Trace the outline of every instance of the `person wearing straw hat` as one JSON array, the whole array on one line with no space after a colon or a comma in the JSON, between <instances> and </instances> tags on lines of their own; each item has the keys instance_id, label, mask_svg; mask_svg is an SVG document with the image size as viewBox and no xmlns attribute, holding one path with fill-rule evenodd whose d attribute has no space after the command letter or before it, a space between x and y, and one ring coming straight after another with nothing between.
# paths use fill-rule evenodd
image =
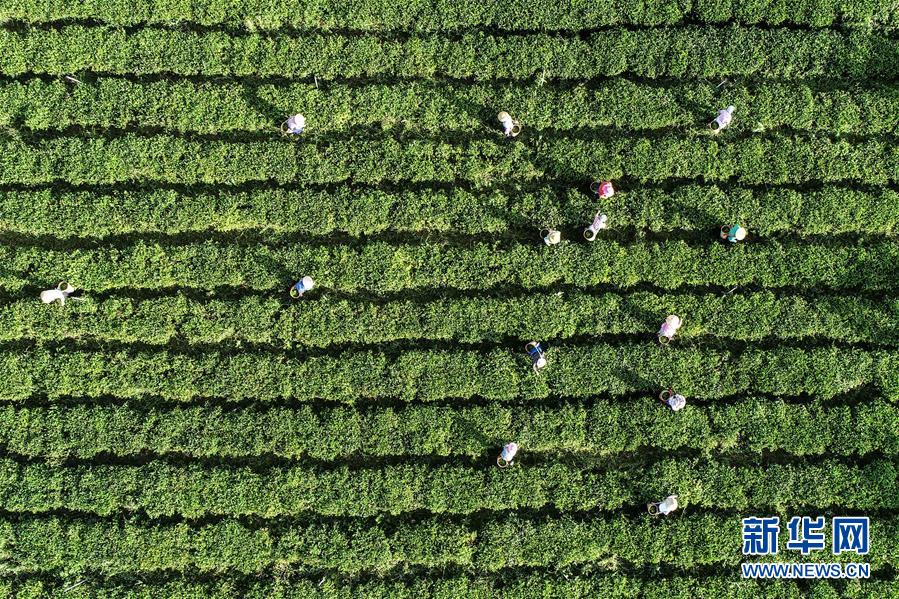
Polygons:
<instances>
[{"instance_id":1,"label":"person wearing straw hat","mask_svg":"<svg viewBox=\"0 0 899 599\"><path fill-rule=\"evenodd\" d=\"M729 126L732 121L735 107L731 105L725 109L719 111L717 117L710 124L713 133L717 134Z\"/></svg>"},{"instance_id":2,"label":"person wearing straw hat","mask_svg":"<svg viewBox=\"0 0 899 599\"><path fill-rule=\"evenodd\" d=\"M504 128L504 133L506 137L515 137L519 135L522 128L520 123L512 118L508 112L503 111L498 113L497 118Z\"/></svg>"},{"instance_id":3,"label":"person wearing straw hat","mask_svg":"<svg viewBox=\"0 0 899 599\"><path fill-rule=\"evenodd\" d=\"M683 321L676 315L669 315L663 323L658 333L659 342L665 344L671 341L674 336L681 326Z\"/></svg>"},{"instance_id":4,"label":"person wearing straw hat","mask_svg":"<svg viewBox=\"0 0 899 599\"><path fill-rule=\"evenodd\" d=\"M747 232L745 228L738 224L735 224L729 228L727 225L723 225L720 230L720 237L725 240L731 243L736 243L745 239Z\"/></svg>"},{"instance_id":5,"label":"person wearing straw hat","mask_svg":"<svg viewBox=\"0 0 899 599\"><path fill-rule=\"evenodd\" d=\"M552 228L545 228L540 231L540 234L543 240L546 245L555 245L561 242L561 232Z\"/></svg>"},{"instance_id":6,"label":"person wearing straw hat","mask_svg":"<svg viewBox=\"0 0 899 599\"><path fill-rule=\"evenodd\" d=\"M532 366L535 372L537 372L546 366L547 362L544 352L539 343L533 341L526 344L526 349L532 361Z\"/></svg>"},{"instance_id":7,"label":"person wearing straw hat","mask_svg":"<svg viewBox=\"0 0 899 599\"><path fill-rule=\"evenodd\" d=\"M288 134L297 135L302 134L305 128L305 119L304 115L298 113L288 118L282 125L281 129L283 134L287 135Z\"/></svg>"},{"instance_id":8,"label":"person wearing straw hat","mask_svg":"<svg viewBox=\"0 0 899 599\"><path fill-rule=\"evenodd\" d=\"M672 495L659 502L652 502L647 505L648 512L653 516L660 515L668 515L673 512L678 508L677 495Z\"/></svg>"},{"instance_id":9,"label":"person wearing straw hat","mask_svg":"<svg viewBox=\"0 0 899 599\"><path fill-rule=\"evenodd\" d=\"M292 286L290 290L290 295L295 299L302 297L305 292L311 290L315 284L313 279L308 276L304 276L303 278Z\"/></svg>"},{"instance_id":10,"label":"person wearing straw hat","mask_svg":"<svg viewBox=\"0 0 899 599\"><path fill-rule=\"evenodd\" d=\"M65 304L65 300L77 289L67 282L60 282L56 288L43 291L40 294L40 298L43 303L48 304L58 300L62 306ZM79 298L71 298L75 300Z\"/></svg>"},{"instance_id":11,"label":"person wearing straw hat","mask_svg":"<svg viewBox=\"0 0 899 599\"><path fill-rule=\"evenodd\" d=\"M504 446L500 454L497 459L497 465L501 468L505 468L513 464L513 460L518 451L519 447L517 443L511 442Z\"/></svg>"},{"instance_id":12,"label":"person wearing straw hat","mask_svg":"<svg viewBox=\"0 0 899 599\"><path fill-rule=\"evenodd\" d=\"M684 396L674 392L672 388L668 388L660 393L659 398L663 403L667 405L675 412L681 410L686 404L686 400Z\"/></svg>"}]
</instances>

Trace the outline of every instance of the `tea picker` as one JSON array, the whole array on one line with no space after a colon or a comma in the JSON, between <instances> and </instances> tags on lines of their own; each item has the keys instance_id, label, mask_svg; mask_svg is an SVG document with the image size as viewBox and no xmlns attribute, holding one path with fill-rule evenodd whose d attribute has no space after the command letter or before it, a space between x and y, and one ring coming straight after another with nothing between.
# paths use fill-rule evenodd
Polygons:
<instances>
[{"instance_id":1,"label":"tea picker","mask_svg":"<svg viewBox=\"0 0 899 599\"><path fill-rule=\"evenodd\" d=\"M546 245L555 245L561 242L561 232L557 230L550 228L545 228L540 231L541 237Z\"/></svg>"},{"instance_id":2,"label":"tea picker","mask_svg":"<svg viewBox=\"0 0 899 599\"><path fill-rule=\"evenodd\" d=\"M675 412L681 410L686 404L686 400L684 396L674 392L672 388L662 391L659 396L660 400L671 408Z\"/></svg>"},{"instance_id":3,"label":"tea picker","mask_svg":"<svg viewBox=\"0 0 899 599\"><path fill-rule=\"evenodd\" d=\"M729 228L727 225L722 226L720 230L720 237L728 242L733 243L744 240L747 234L747 230L738 224L735 224Z\"/></svg>"},{"instance_id":4,"label":"tea picker","mask_svg":"<svg viewBox=\"0 0 899 599\"><path fill-rule=\"evenodd\" d=\"M671 341L674 336L681 326L682 322L678 316L674 315L667 316L658 333L659 343L666 344Z\"/></svg>"},{"instance_id":5,"label":"tea picker","mask_svg":"<svg viewBox=\"0 0 899 599\"><path fill-rule=\"evenodd\" d=\"M584 229L583 234L585 239L591 242L595 240L600 230L607 228L607 215L597 212L591 225Z\"/></svg>"},{"instance_id":6,"label":"tea picker","mask_svg":"<svg viewBox=\"0 0 899 599\"><path fill-rule=\"evenodd\" d=\"M731 105L725 109L719 111L717 117L708 125L712 129L712 133L717 134L729 126L733 118L733 114L735 107Z\"/></svg>"},{"instance_id":7,"label":"tea picker","mask_svg":"<svg viewBox=\"0 0 899 599\"><path fill-rule=\"evenodd\" d=\"M518 451L519 447L516 443L510 442L504 446L500 454L497 458L497 466L501 468L505 468L513 464L513 460Z\"/></svg>"},{"instance_id":8,"label":"tea picker","mask_svg":"<svg viewBox=\"0 0 899 599\"><path fill-rule=\"evenodd\" d=\"M504 133L506 137L517 137L520 133L522 129L521 125L518 120L514 120L507 112L503 111L498 113L497 118L504 128Z\"/></svg>"},{"instance_id":9,"label":"tea picker","mask_svg":"<svg viewBox=\"0 0 899 599\"><path fill-rule=\"evenodd\" d=\"M607 223L608 217L599 210L594 217L592 224L583 230L584 239L591 242L595 240L599 231L607 228ZM596 193L599 199L606 199L611 197L616 193L611 181L597 181L591 183L590 188L593 193Z\"/></svg>"},{"instance_id":10,"label":"tea picker","mask_svg":"<svg viewBox=\"0 0 899 599\"><path fill-rule=\"evenodd\" d=\"M302 134L305 128L305 117L301 114L295 114L282 123L281 128L282 134L287 135L297 135Z\"/></svg>"},{"instance_id":11,"label":"tea picker","mask_svg":"<svg viewBox=\"0 0 899 599\"><path fill-rule=\"evenodd\" d=\"M40 294L40 298L43 303L48 304L52 303L58 299L61 305L65 305L65 300L77 289L66 282L60 282L56 288L43 291ZM82 298L70 298L74 300Z\"/></svg>"},{"instance_id":12,"label":"tea picker","mask_svg":"<svg viewBox=\"0 0 899 599\"><path fill-rule=\"evenodd\" d=\"M650 514L654 516L659 515L668 515L678 508L677 495L672 495L659 502L652 502L647 504L647 509Z\"/></svg>"},{"instance_id":13,"label":"tea picker","mask_svg":"<svg viewBox=\"0 0 899 599\"><path fill-rule=\"evenodd\" d=\"M539 343L531 341L527 344L525 348L532 361L532 366L535 372L537 372L546 366L547 363L544 352Z\"/></svg>"},{"instance_id":14,"label":"tea picker","mask_svg":"<svg viewBox=\"0 0 899 599\"><path fill-rule=\"evenodd\" d=\"M295 299L302 297L305 292L311 290L315 284L313 279L308 276L304 276L303 278L292 286L290 290L290 295Z\"/></svg>"},{"instance_id":15,"label":"tea picker","mask_svg":"<svg viewBox=\"0 0 899 599\"><path fill-rule=\"evenodd\" d=\"M614 195L615 191L611 181L595 181L591 184L590 188L592 192L597 193L599 199L606 199L611 197Z\"/></svg>"}]
</instances>

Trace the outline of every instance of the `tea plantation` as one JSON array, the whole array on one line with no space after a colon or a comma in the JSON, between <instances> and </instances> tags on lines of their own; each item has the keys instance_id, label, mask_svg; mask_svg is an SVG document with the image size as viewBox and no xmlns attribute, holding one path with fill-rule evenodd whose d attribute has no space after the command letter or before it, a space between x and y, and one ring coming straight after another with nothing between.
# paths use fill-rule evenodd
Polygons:
<instances>
[{"instance_id":1,"label":"tea plantation","mask_svg":"<svg viewBox=\"0 0 899 599\"><path fill-rule=\"evenodd\" d=\"M884 599L899 597L899 5L891 0L402 0L5 0L0 3L0 596L22 598L327 598ZM868 578L757 580L741 577L741 563L866 563ZM833 553L834 517L869 517L870 550ZM780 533L767 555L746 555L744 517L780 517ZM804 553L788 546L793 516L825 517L824 547ZM668 388L687 400L676 412L658 396ZM668 515L648 512L672 494L679 506ZM507 443L519 445L509 467L496 467ZM659 329L671 314L681 322L669 341ZM525 349L539 341L544 367ZM607 180L615 193L590 191Z\"/></svg>"}]
</instances>

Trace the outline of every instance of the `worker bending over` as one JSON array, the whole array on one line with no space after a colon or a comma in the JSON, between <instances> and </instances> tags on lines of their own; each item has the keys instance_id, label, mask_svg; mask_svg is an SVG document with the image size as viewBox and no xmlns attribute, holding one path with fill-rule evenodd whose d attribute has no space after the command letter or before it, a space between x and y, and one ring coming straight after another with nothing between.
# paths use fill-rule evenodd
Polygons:
<instances>
[{"instance_id":1,"label":"worker bending over","mask_svg":"<svg viewBox=\"0 0 899 599\"><path fill-rule=\"evenodd\" d=\"M518 451L519 447L516 443L512 442L505 445L502 450L500 455L497 459L497 465L502 468L512 465L514 458Z\"/></svg>"},{"instance_id":2,"label":"worker bending over","mask_svg":"<svg viewBox=\"0 0 899 599\"><path fill-rule=\"evenodd\" d=\"M666 390L661 392L659 396L660 400L671 408L675 412L686 406L686 400L684 396L674 392L672 388Z\"/></svg>"},{"instance_id":3,"label":"worker bending over","mask_svg":"<svg viewBox=\"0 0 899 599\"><path fill-rule=\"evenodd\" d=\"M520 123L512 118L507 112L503 111L498 113L497 118L504 128L504 133L506 137L515 137L519 135L522 128Z\"/></svg>"},{"instance_id":4,"label":"worker bending over","mask_svg":"<svg viewBox=\"0 0 899 599\"><path fill-rule=\"evenodd\" d=\"M295 114L285 121L282 125L282 133L286 135L288 134L297 135L302 134L305 128L305 117L301 114Z\"/></svg>"},{"instance_id":5,"label":"worker bending over","mask_svg":"<svg viewBox=\"0 0 899 599\"><path fill-rule=\"evenodd\" d=\"M302 297L305 292L311 290L315 284L313 279L308 276L304 276L301 280L294 284L294 286L290 290L290 296L296 299Z\"/></svg>"},{"instance_id":6,"label":"worker bending over","mask_svg":"<svg viewBox=\"0 0 899 599\"><path fill-rule=\"evenodd\" d=\"M535 371L536 372L545 367L547 363L544 352L540 346L540 343L531 341L526 346L526 350L531 358L532 362L532 366Z\"/></svg>"},{"instance_id":7,"label":"worker bending over","mask_svg":"<svg viewBox=\"0 0 899 599\"><path fill-rule=\"evenodd\" d=\"M725 109L718 112L718 114L714 121L710 125L714 134L717 134L729 126L733 118L733 114L735 107L731 105Z\"/></svg>"},{"instance_id":8,"label":"worker bending over","mask_svg":"<svg viewBox=\"0 0 899 599\"><path fill-rule=\"evenodd\" d=\"M665 344L671 341L674 336L681 326L682 322L678 316L674 315L669 315L661 327L658 333L659 342Z\"/></svg>"},{"instance_id":9,"label":"worker bending over","mask_svg":"<svg viewBox=\"0 0 899 599\"><path fill-rule=\"evenodd\" d=\"M60 304L65 304L65 300L77 289L66 282L60 282L56 288L46 290L41 292L40 297L41 301L46 304L49 304L59 299ZM71 298L75 300L79 298Z\"/></svg>"},{"instance_id":10,"label":"worker bending over","mask_svg":"<svg viewBox=\"0 0 899 599\"><path fill-rule=\"evenodd\" d=\"M652 515L668 515L673 512L678 508L677 495L670 495L661 502L656 502L647 504L648 512Z\"/></svg>"},{"instance_id":11,"label":"worker bending over","mask_svg":"<svg viewBox=\"0 0 899 599\"><path fill-rule=\"evenodd\" d=\"M738 224L728 227L727 225L721 226L720 233L721 238L731 243L736 243L745 239L747 233L746 229Z\"/></svg>"}]
</instances>

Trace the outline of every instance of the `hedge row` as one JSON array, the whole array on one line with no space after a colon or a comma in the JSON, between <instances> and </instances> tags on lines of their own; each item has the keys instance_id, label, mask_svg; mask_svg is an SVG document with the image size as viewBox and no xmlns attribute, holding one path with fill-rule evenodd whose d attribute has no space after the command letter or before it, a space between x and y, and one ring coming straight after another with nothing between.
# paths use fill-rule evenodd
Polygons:
<instances>
[{"instance_id":1,"label":"hedge row","mask_svg":"<svg viewBox=\"0 0 899 599\"><path fill-rule=\"evenodd\" d=\"M397 300L383 303L361 300L323 299L298 302L276 298L247 297L242 299L197 301L182 295L140 300L117 298L72 302L63 309L49 309L32 297L0 305L0 342L27 339L45 340L65 338L165 345L173 341L197 344L244 342L290 347L294 344L319 347L356 342L373 344L401 340L502 341L509 337L546 340L588 335L628 334L649 335L657 330L666 314L678 314L686 322L678 333L684 340L706 336L743 341L769 339L828 339L884 345L899 345L899 300L877 301L853 297L825 296L816 297L780 296L767 292L733 295L712 294L668 295L640 292L625 295L614 293L596 295L572 292L566 294L536 293L518 297L445 298L426 301Z\"/></svg>"},{"instance_id":2,"label":"hedge row","mask_svg":"<svg viewBox=\"0 0 899 599\"><path fill-rule=\"evenodd\" d=\"M356 244L305 244L300 241L288 245L242 244L210 241L174 245L140 241L126 245L51 250L41 246L0 246L0 287L12 291L34 286L44 289L65 280L88 293L116 289L162 289L180 286L199 289L244 288L271 291L273 297L288 299L287 289L302 276L311 275L319 287L309 296L332 302L326 291L387 293L415 289L485 290L500 286L536 289L562 284L586 287L609 284L624 289L644 282L669 290L688 285L798 287L810 290L833 289L895 289L899 245L890 241L852 245L832 243L775 242L749 243L734 248L717 240L717 231L709 231L709 242L701 246L678 241L621 244L611 241L568 243L547 249L535 232L531 245L495 242L394 244L383 242ZM47 312L61 307L46 305Z\"/></svg>"},{"instance_id":3,"label":"hedge row","mask_svg":"<svg viewBox=\"0 0 899 599\"><path fill-rule=\"evenodd\" d=\"M627 178L643 182L689 179L762 184L853 181L876 185L899 181L899 146L887 140L844 141L817 136L769 136L712 140L703 134L635 137L626 133L612 133L593 139L542 137L523 143L506 143L491 139L453 143L419 139L396 139L334 140L306 143L289 140L253 141L198 140L162 135L146 137L131 133L112 138L70 137L44 139L32 143L17 139L0 143L0 184L43 184L62 181L77 185L129 183L212 184L230 185L264 181L285 184L355 184L389 182L470 184L479 187L501 182L527 183L546 178L586 186L595 178Z\"/></svg>"},{"instance_id":4,"label":"hedge row","mask_svg":"<svg viewBox=\"0 0 899 599\"><path fill-rule=\"evenodd\" d=\"M212 231L221 232L264 230L279 233L305 232L320 236L340 231L355 235L391 232L490 233L508 234L509 229L537 228L550 225L569 229L568 234L576 237L578 227L587 225L600 204L583 189L570 189L504 192L495 190L476 193L460 188L452 190L388 191L379 189L342 187L331 190L282 188L258 190L175 191L171 190L69 191L46 189L0 191L0 229L22 234L96 238L133 233L175 234ZM867 233L892 234L899 232L899 193L889 188L867 190L828 186L820 190L798 191L786 188L754 189L686 184L669 190L648 188L620 189L618 194L601 202L602 210L611 216L613 228L633 227L655 231L711 231L725 222L744 222L754 237L780 233L813 234Z\"/></svg>"},{"instance_id":5,"label":"hedge row","mask_svg":"<svg viewBox=\"0 0 899 599\"><path fill-rule=\"evenodd\" d=\"M163 525L145 525L128 522L88 521L36 517L0 520L0 544L7 558L7 573L29 573L59 571L65 574L94 572L106 575L192 569L211 572L257 572L277 564L329 568L349 573L367 570L386 571L400 564L434 567L472 563L476 530L443 518L403 521L387 528L365 520L317 521L252 528L231 520L196 527L185 524Z\"/></svg>"},{"instance_id":6,"label":"hedge row","mask_svg":"<svg viewBox=\"0 0 899 599\"><path fill-rule=\"evenodd\" d=\"M332 355L304 357L273 353L229 353L195 350L188 355L171 351L111 350L86 351L65 345L52 350L15 348L0 352L0 400L21 400L37 395L57 398L66 396L131 398L157 395L170 400L188 400L199 397L222 397L231 400L253 399L259 401L324 399L353 402L373 399L430 400L480 397L488 399L531 399L564 396L585 397L603 393L618 395L639 392L657 393L660 387L673 386L689 397L716 398L746 393L766 393L789 396L805 393L828 398L864 385L879 385L888 395L899 390L899 353L828 347L802 350L784 347L769 350L750 347L736 351L659 346L652 333L643 344L557 346L547 350L549 365L538 375L533 372L523 348L484 350L410 350L387 353L379 351L347 351Z\"/></svg>"},{"instance_id":7,"label":"hedge row","mask_svg":"<svg viewBox=\"0 0 899 599\"><path fill-rule=\"evenodd\" d=\"M562 566L596 562L611 558L639 565L666 564L682 567L717 564L734 565L741 561L740 516L689 515L658 520L649 517L575 520L568 518L506 516L472 527L442 517L403 521L392 526L356 520L342 520L332 523L276 524L261 528L249 527L232 520L193 527L186 524L147 525L125 522L67 520L56 517L37 517L0 520L0 542L9 563L8 573L57 572L70 575L87 571L105 575L141 572L197 570L214 573L227 570L244 573L258 572L276 564L331 568L347 573L374 570L382 572L399 565L445 566L450 565L471 566L486 572L517 566ZM871 521L872 553L862 558L854 554L827 555L827 561L869 561L874 569L897 563L899 548L886 540L899 535L898 519L887 517ZM795 560L804 559L795 551Z\"/></svg>"},{"instance_id":8,"label":"hedge row","mask_svg":"<svg viewBox=\"0 0 899 599\"><path fill-rule=\"evenodd\" d=\"M598 81L595 86L527 86L511 83L473 84L427 81L320 86L304 83L271 84L179 81L132 81L110 77L75 85L65 81L12 81L0 85L0 123L38 130L60 130L73 126L115 128L149 127L208 134L232 131L273 132L287 115L299 110L306 114L309 133L352 131L362 127L424 131L440 134L448 131L483 134L497 129L494 113L501 108L516 116L531 131L614 127L634 130L705 126L721 107L731 104L739 107L731 131L756 131L784 127L830 133L878 134L899 132L899 91L882 85L835 87L794 82L734 83L722 88L710 82L673 83L663 86L617 78Z\"/></svg>"},{"instance_id":9,"label":"hedge row","mask_svg":"<svg viewBox=\"0 0 899 599\"><path fill-rule=\"evenodd\" d=\"M0 458L0 508L11 513L38 513L67 510L103 516L139 511L151 517L178 516L192 519L213 516L254 516L266 518L312 514L361 517L418 512L458 514L552 507L564 512L634 508L676 492L682 504L703 508L719 508L736 510L838 507L855 510L892 509L899 507L899 480L894 460L878 460L858 466L831 460L817 464L801 463L736 466L732 463L681 458L650 462L631 462L627 467L595 470L586 464L529 464L525 454L517 467L505 471L495 467L492 456L475 467L410 463L366 468L335 467L326 469L291 466L256 469L192 463L183 466L157 462L137 466L92 464L63 466L41 463L22 463ZM603 463L604 468L622 465Z\"/></svg>"},{"instance_id":10,"label":"hedge row","mask_svg":"<svg viewBox=\"0 0 899 599\"><path fill-rule=\"evenodd\" d=\"M806 597L821 599L894 599L896 577L853 581L831 582L825 580L803 581L782 580L775 583L742 579L731 573L709 576L682 575L660 578L627 575L621 572L580 574L535 572L514 570L490 576L478 575L442 575L349 581L345 577L333 574L308 578L283 578L276 575L244 577L228 576L208 577L203 581L187 576L172 576L162 580L140 580L140 584L93 579L73 579L69 581L28 577L0 580L0 593L19 599L86 599L124 597L135 599L157 599L161 597L176 599L292 599L299 597L322 599L351 599L366 598L419 599L423 597L438 599L529 599L602 597L612 599L799 599Z\"/></svg>"},{"instance_id":11,"label":"hedge row","mask_svg":"<svg viewBox=\"0 0 899 599\"><path fill-rule=\"evenodd\" d=\"M125 457L153 454L176 454L194 458L260 458L268 456L293 459L309 457L326 461L369 456L489 456L512 439L522 444L522 459L537 453L573 452L606 455L637 451L647 446L671 451L684 448L708 451L739 451L746 454L778 451L795 455L864 455L874 452L889 456L899 454L899 426L893 404L873 396L856 405L793 404L767 398L745 397L735 404L697 405L688 397L688 407L674 415L647 393L645 398L617 401L599 400L593 403L563 403L557 406L506 406L490 403L483 406L448 407L413 404L400 408L313 407L309 406L228 409L220 407L190 406L162 407L132 403L121 405L64 405L48 407L0 406L0 448L16 454L39 458L91 458L104 454Z\"/></svg>"},{"instance_id":12,"label":"hedge row","mask_svg":"<svg viewBox=\"0 0 899 599\"><path fill-rule=\"evenodd\" d=\"M437 76L483 80L544 78L579 79L614 76L624 73L642 77L714 77L751 75L789 79L817 76L861 80L894 78L899 72L899 50L890 35L868 31L848 32L741 27L615 28L571 37L538 33L494 36L484 32L447 35L384 36L349 34L258 34L234 35L223 32L200 32L178 29L140 29L130 32L123 29L74 25L55 29L33 28L0 30L0 73L7 75L38 73L65 75L81 71L136 75L148 74L306 77L324 79L384 76L425 78Z\"/></svg>"},{"instance_id":13,"label":"hedge row","mask_svg":"<svg viewBox=\"0 0 899 599\"><path fill-rule=\"evenodd\" d=\"M63 0L16 0L4 3L0 13L0 19L34 23L79 19L97 20L114 25L175 24L222 25L252 30L288 27L303 29L347 29L373 31L434 31L484 27L506 30L577 30L615 25L657 25L696 21L710 23L727 22L810 25L820 27L836 24L883 25L896 26L899 22L895 5L887 0L804 0L800 2L773 2L766 0L734 3L726 0L665 0L648 3L623 3L612 0L565 2L516 0L499 5L471 0L420 0L387 5L369 0L354 0L334 4L310 1L270 0L243 0L238 3L219 0L198 0L176 3L164 0L152 0L147 2L91 0L74 3Z\"/></svg>"}]
</instances>

